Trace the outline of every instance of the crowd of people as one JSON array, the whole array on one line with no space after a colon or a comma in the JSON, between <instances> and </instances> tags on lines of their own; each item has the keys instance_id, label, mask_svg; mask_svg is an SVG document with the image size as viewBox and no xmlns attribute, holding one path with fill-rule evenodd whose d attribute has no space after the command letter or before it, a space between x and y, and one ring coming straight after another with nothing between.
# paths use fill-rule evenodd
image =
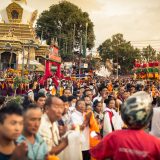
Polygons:
<instances>
[{"instance_id":1,"label":"crowd of people","mask_svg":"<svg viewBox=\"0 0 160 160\"><path fill-rule=\"evenodd\" d=\"M25 92L20 95L24 98L22 103L18 103L14 101L14 98L8 100L6 96L1 93L0 100L0 160L75 160L103 160L108 159L123 160L156 160L160 159L160 140L157 138L160 137L160 122L159 117L160 95L159 88L160 90L159 81L150 81L146 80L140 81L129 78L119 78L121 79L93 77L91 80L78 81L67 81L63 80L58 89L49 79L46 86L45 86L33 81L27 85Z\"/></svg>"},{"instance_id":2,"label":"crowd of people","mask_svg":"<svg viewBox=\"0 0 160 160\"><path fill-rule=\"evenodd\" d=\"M12 69L8 70L2 72L1 70L0 72L0 95L5 96L14 96L16 93L16 95L20 95L20 96L25 94L28 90L29 89L29 85L28 82L38 81L39 78L42 77L40 73L35 73L33 72L29 74L24 74L23 78L22 77L20 73L14 72L14 70ZM17 80L15 79L17 79L22 81L17 83ZM23 79L23 81L21 80Z\"/></svg>"}]
</instances>

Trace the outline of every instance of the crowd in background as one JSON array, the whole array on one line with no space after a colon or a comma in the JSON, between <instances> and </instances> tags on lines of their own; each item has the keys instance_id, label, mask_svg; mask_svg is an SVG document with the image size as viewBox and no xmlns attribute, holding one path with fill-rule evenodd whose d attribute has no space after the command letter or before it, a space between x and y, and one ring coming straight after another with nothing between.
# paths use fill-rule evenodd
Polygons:
<instances>
[{"instance_id":1,"label":"crowd in background","mask_svg":"<svg viewBox=\"0 0 160 160\"><path fill-rule=\"evenodd\" d=\"M58 88L53 84L52 79L48 79L46 85L41 85L32 77L31 83L19 86L21 90L17 94L21 96L23 101L18 103L13 100L8 100L7 96L13 96L11 84L6 82L0 83L0 143L0 159L4 160L11 159L21 159L40 160L52 158L54 159L69 160L98 160L107 158L116 159L121 159L127 157L126 159L155 159L159 156L160 159L160 141L154 137L150 138L151 134L158 137L160 136L160 127L158 118L159 114L160 99L159 82L146 80L140 81L129 78L119 78L121 79L94 77L90 80L82 80L68 81L62 80ZM131 139L127 142L124 143L126 144L117 151L116 148L120 141L124 140L127 136ZM149 139L153 144L152 148L147 146L143 141L143 137ZM136 125L132 125L131 121L135 118L136 120ZM145 133L137 132L143 128L145 129ZM142 99L137 100L137 96ZM130 110L125 106L130 106ZM136 93L141 93L140 95L136 95ZM134 130L134 139L132 136ZM139 108L134 110L134 107ZM125 111L123 107L127 108ZM136 110L136 117L134 114ZM152 120L152 114L154 115ZM119 139L116 141L113 139ZM152 107L154 108L152 112ZM12 115L8 117L7 115Z\"/></svg>"}]
</instances>

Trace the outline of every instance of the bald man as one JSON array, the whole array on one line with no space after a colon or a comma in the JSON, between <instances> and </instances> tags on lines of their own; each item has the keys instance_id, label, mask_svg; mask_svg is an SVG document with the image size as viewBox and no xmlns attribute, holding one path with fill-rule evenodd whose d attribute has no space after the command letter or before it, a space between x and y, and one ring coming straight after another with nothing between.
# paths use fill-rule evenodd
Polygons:
<instances>
[{"instance_id":1,"label":"bald man","mask_svg":"<svg viewBox=\"0 0 160 160\"><path fill-rule=\"evenodd\" d=\"M51 96L50 96L46 99L45 108L46 106L46 111L43 115L41 119L41 122L39 130L40 135L41 135L46 142L48 147L49 153L54 155L58 155L62 150L64 150L68 144L68 139L67 137L60 140L59 131L57 126L56 121L61 119L62 118L62 114L64 111L64 104L62 100L57 97Z\"/></svg>"}]
</instances>

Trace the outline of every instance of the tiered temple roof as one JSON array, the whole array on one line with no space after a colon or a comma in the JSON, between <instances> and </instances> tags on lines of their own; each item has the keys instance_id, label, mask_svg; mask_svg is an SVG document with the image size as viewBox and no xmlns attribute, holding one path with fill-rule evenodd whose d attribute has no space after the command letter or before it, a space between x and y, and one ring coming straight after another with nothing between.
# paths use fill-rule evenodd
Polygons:
<instances>
[{"instance_id":1,"label":"tiered temple roof","mask_svg":"<svg viewBox=\"0 0 160 160\"><path fill-rule=\"evenodd\" d=\"M1 10L0 11L0 17L1 15L0 24L0 57L2 53L6 52L6 54L9 52L14 52L17 56L17 62L16 66L18 66L18 68L22 68L22 57L24 53L24 59L30 59L30 61L34 62L37 58L40 60L46 58L46 55L49 55L50 51L48 45L42 45L40 41L37 37L33 25L37 17L38 11L31 8L27 5L27 0L12 0L6 7ZM39 64L37 67L40 66ZM7 63L6 60L5 63Z\"/></svg>"},{"instance_id":2,"label":"tiered temple roof","mask_svg":"<svg viewBox=\"0 0 160 160\"><path fill-rule=\"evenodd\" d=\"M36 51L36 56L41 56L45 58L47 54L48 55L50 53L48 45L44 45L42 46L43 45L39 46L39 47Z\"/></svg>"},{"instance_id":3,"label":"tiered temple roof","mask_svg":"<svg viewBox=\"0 0 160 160\"><path fill-rule=\"evenodd\" d=\"M30 39L34 40L35 38L35 33L33 28L28 24L10 24L0 23L0 37L4 37L3 36L8 34L11 30L12 32L18 39L23 41L24 40L32 40Z\"/></svg>"}]
</instances>

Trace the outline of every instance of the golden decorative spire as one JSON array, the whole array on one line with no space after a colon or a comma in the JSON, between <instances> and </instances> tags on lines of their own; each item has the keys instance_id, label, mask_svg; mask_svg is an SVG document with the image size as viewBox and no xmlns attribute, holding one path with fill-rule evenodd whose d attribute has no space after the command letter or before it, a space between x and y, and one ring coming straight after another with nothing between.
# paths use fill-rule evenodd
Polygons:
<instances>
[{"instance_id":1,"label":"golden decorative spire","mask_svg":"<svg viewBox=\"0 0 160 160\"><path fill-rule=\"evenodd\" d=\"M26 4L27 4L27 0L11 0L14 2L22 2Z\"/></svg>"}]
</instances>

